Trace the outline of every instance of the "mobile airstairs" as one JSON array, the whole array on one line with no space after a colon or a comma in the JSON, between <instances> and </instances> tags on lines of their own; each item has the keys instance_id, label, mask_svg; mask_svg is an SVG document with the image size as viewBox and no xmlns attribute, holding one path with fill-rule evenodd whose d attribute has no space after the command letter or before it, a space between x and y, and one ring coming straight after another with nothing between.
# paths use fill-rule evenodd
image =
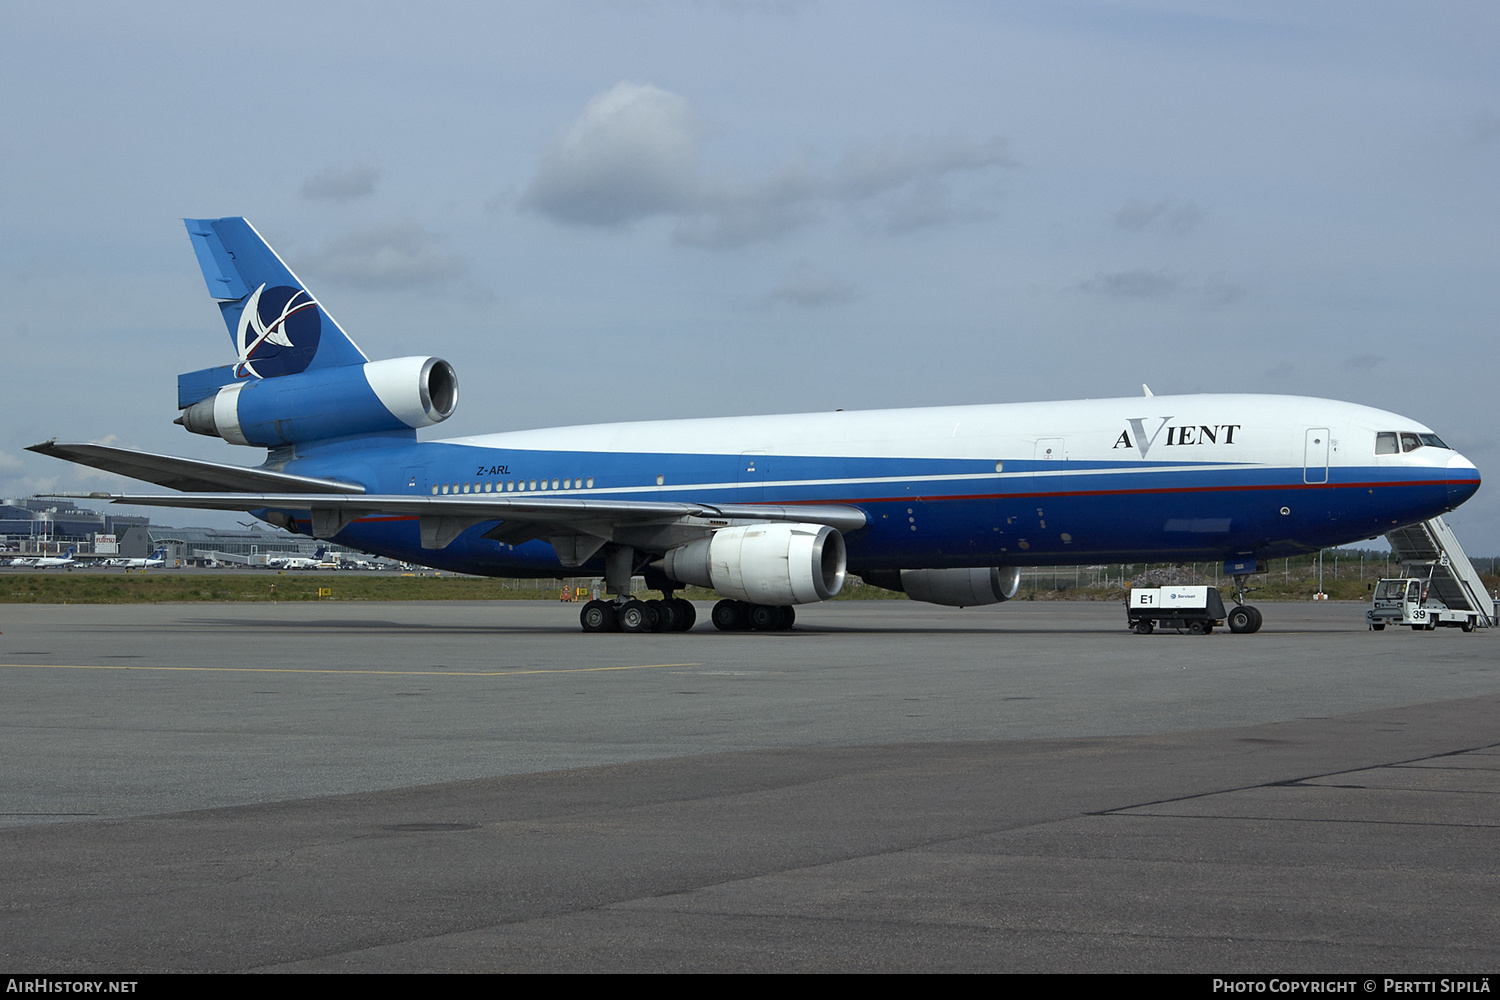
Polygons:
<instances>
[{"instance_id":1,"label":"mobile airstairs","mask_svg":"<svg viewBox=\"0 0 1500 1000\"><path fill-rule=\"evenodd\" d=\"M1386 537L1403 568L1403 575L1410 578L1427 578L1429 593L1451 609L1477 612L1478 627L1497 627L1496 601L1485 589L1484 584L1453 533L1440 516L1386 533Z\"/></svg>"}]
</instances>

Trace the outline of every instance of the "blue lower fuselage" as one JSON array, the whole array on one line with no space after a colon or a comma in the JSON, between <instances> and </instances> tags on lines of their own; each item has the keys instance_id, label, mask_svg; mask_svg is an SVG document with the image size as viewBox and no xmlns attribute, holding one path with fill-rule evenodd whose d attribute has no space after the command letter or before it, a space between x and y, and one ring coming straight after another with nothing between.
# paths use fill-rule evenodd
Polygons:
<instances>
[{"instance_id":1,"label":"blue lower fuselage","mask_svg":"<svg viewBox=\"0 0 1500 1000\"><path fill-rule=\"evenodd\" d=\"M1324 482L1308 482L1305 468L1179 462L806 457L762 453L706 454L516 450L453 443L369 440L302 456L287 471L359 481L370 493L420 495L459 493L610 500L677 500L698 503L842 504L864 510L869 526L846 535L850 571L928 567L1017 566L1212 560L1290 556L1363 539L1451 510L1478 489L1478 474L1469 469L1377 465L1329 467ZM351 547L440 569L494 576L577 576L603 573L603 558L565 569L549 543L538 539L513 546L484 537L501 519L474 525L442 549L423 549L416 517L376 515L353 522L333 539ZM309 531L308 513L289 512L301 531Z\"/></svg>"}]
</instances>

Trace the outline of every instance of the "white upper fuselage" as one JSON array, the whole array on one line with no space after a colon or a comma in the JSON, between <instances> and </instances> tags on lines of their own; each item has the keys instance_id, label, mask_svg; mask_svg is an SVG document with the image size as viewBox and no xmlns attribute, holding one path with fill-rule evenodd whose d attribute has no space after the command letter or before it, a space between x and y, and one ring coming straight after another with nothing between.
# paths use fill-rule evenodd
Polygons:
<instances>
[{"instance_id":1,"label":"white upper fuselage","mask_svg":"<svg viewBox=\"0 0 1500 1000\"><path fill-rule=\"evenodd\" d=\"M1432 433L1427 426L1401 415L1361 405L1308 397L1238 394L1201 394L1104 399L651 421L558 427L454 438L435 443L502 451L720 455L753 452L802 457L1008 459L1061 459L1071 463L1121 463L1121 471L1143 472L1142 463L1221 463L1285 467L1305 465L1308 429L1325 427L1329 433L1327 466L1365 466L1375 463L1375 435L1381 431ZM1472 469L1473 464L1449 449L1423 448L1408 453L1380 456L1381 464ZM1047 445L1060 437L1062 445L1047 456Z\"/></svg>"}]
</instances>

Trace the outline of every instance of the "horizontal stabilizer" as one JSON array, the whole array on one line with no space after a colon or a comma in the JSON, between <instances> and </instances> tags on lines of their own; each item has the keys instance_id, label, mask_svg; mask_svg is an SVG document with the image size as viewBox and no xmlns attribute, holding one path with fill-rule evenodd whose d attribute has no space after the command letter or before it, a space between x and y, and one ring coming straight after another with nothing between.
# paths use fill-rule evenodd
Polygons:
<instances>
[{"instance_id":1,"label":"horizontal stabilizer","mask_svg":"<svg viewBox=\"0 0 1500 1000\"><path fill-rule=\"evenodd\" d=\"M363 486L332 480L135 451L94 444L59 444L55 439L32 446L27 450L170 488L188 491L273 491L297 494L363 494Z\"/></svg>"},{"instance_id":2,"label":"horizontal stabilizer","mask_svg":"<svg viewBox=\"0 0 1500 1000\"><path fill-rule=\"evenodd\" d=\"M215 396L220 388L240 380L236 373L234 365L224 365L178 375L178 410L185 409L200 401ZM242 377L249 378L248 373Z\"/></svg>"}]
</instances>

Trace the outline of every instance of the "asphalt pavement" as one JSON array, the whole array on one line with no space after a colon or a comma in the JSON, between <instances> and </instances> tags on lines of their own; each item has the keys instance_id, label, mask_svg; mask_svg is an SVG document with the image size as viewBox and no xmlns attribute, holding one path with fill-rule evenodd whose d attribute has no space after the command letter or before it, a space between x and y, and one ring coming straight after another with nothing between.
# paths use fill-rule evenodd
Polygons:
<instances>
[{"instance_id":1,"label":"asphalt pavement","mask_svg":"<svg viewBox=\"0 0 1500 1000\"><path fill-rule=\"evenodd\" d=\"M794 632L719 634L705 620L688 635L581 635L574 607L544 603L0 606L0 841L4 846L0 963L20 972L274 971L1494 971L1499 955L1500 657L1494 634L1366 632L1358 604L1264 605L1266 627L1255 636L1130 635L1119 605L1027 602L959 611L890 600L801 608Z\"/></svg>"}]
</instances>

